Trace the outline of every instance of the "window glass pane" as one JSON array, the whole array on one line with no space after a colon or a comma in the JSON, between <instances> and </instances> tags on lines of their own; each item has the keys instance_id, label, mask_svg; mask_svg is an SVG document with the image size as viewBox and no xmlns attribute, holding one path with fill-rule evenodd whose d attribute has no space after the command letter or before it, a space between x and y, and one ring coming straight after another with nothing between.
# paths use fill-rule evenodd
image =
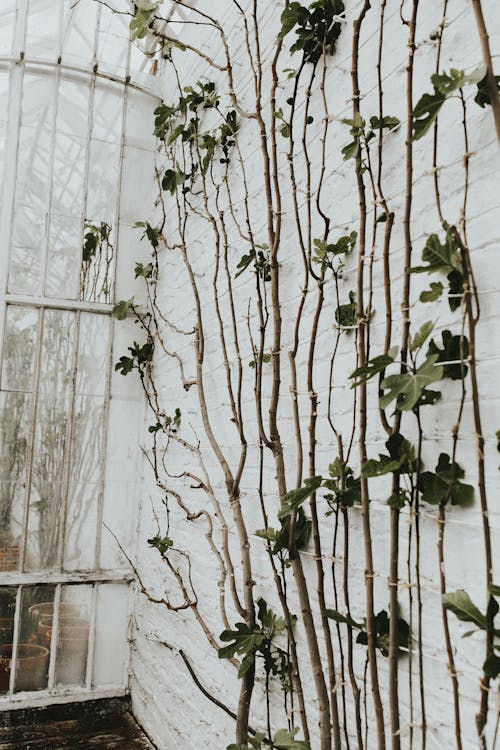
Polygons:
<instances>
[{"instance_id":1,"label":"window glass pane","mask_svg":"<svg viewBox=\"0 0 500 750\"><path fill-rule=\"evenodd\" d=\"M72 62L80 65L89 66L93 60L96 19L99 5L92 0L81 0L77 3L72 0L65 0L64 5L65 17L63 33L63 59L67 62Z\"/></svg>"},{"instance_id":2,"label":"window glass pane","mask_svg":"<svg viewBox=\"0 0 500 750\"><path fill-rule=\"evenodd\" d=\"M93 685L101 687L113 685L123 686L124 672L126 664L128 620L128 598L129 590L128 586L121 584L103 584L98 587L98 595L94 659L94 666Z\"/></svg>"},{"instance_id":3,"label":"window glass pane","mask_svg":"<svg viewBox=\"0 0 500 750\"><path fill-rule=\"evenodd\" d=\"M35 435L29 517L27 567L31 569L50 569L56 565L60 532L64 509L65 481L65 455L68 426L76 326L76 317L74 313L58 310L47 310L45 314L40 367L40 380Z\"/></svg>"},{"instance_id":4,"label":"window glass pane","mask_svg":"<svg viewBox=\"0 0 500 750\"><path fill-rule=\"evenodd\" d=\"M57 635L55 679L56 687L72 685L85 686L86 679L92 590L92 586L84 585L72 586L62 586L58 630Z\"/></svg>"},{"instance_id":5,"label":"window glass pane","mask_svg":"<svg viewBox=\"0 0 500 750\"><path fill-rule=\"evenodd\" d=\"M16 0L2 0L0 7L0 55L10 55L12 51L12 41L16 10Z\"/></svg>"},{"instance_id":6,"label":"window glass pane","mask_svg":"<svg viewBox=\"0 0 500 750\"><path fill-rule=\"evenodd\" d=\"M48 263L46 279L45 293L51 297L67 299L76 299L78 295L78 285L81 261L82 247L82 219L52 213L50 222L49 235Z\"/></svg>"},{"instance_id":7,"label":"window glass pane","mask_svg":"<svg viewBox=\"0 0 500 750\"><path fill-rule=\"evenodd\" d=\"M28 57L40 57L44 59L56 59L59 55L60 6L60 0L30 0L26 40L26 51Z\"/></svg>"},{"instance_id":8,"label":"window glass pane","mask_svg":"<svg viewBox=\"0 0 500 750\"><path fill-rule=\"evenodd\" d=\"M1 588L0 591L0 694L8 693L9 685L10 671L6 662L3 657L2 650L12 644L13 639L16 597L16 588Z\"/></svg>"},{"instance_id":9,"label":"window glass pane","mask_svg":"<svg viewBox=\"0 0 500 750\"><path fill-rule=\"evenodd\" d=\"M18 567L19 550L24 514L27 449L29 438L29 427L31 415L31 397L38 317L37 311L11 305L7 310L2 373L2 390L0 394L0 570L12 570Z\"/></svg>"},{"instance_id":10,"label":"window glass pane","mask_svg":"<svg viewBox=\"0 0 500 750\"><path fill-rule=\"evenodd\" d=\"M83 249L80 274L80 299L91 302L110 303L113 298L114 274L115 257L114 238L111 223L104 221L99 222L87 222L84 231Z\"/></svg>"},{"instance_id":11,"label":"window glass pane","mask_svg":"<svg viewBox=\"0 0 500 750\"><path fill-rule=\"evenodd\" d=\"M18 649L17 654L17 666L14 687L15 691L35 691L47 688L49 660L49 649L46 644L47 625L53 616L54 587L48 586L29 586L23 588L21 596L21 614ZM4 650L4 655L12 652L7 645Z\"/></svg>"}]
</instances>

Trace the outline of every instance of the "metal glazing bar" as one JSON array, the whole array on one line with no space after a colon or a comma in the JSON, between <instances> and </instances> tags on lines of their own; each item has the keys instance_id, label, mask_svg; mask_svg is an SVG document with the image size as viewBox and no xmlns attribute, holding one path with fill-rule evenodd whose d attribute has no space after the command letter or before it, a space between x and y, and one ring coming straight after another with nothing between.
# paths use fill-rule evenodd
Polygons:
<instances>
[{"instance_id":1,"label":"metal glazing bar","mask_svg":"<svg viewBox=\"0 0 500 750\"><path fill-rule=\"evenodd\" d=\"M20 638L21 620L22 598L22 588L21 586L17 588L14 621L13 641L10 668L9 693L9 697L12 697L14 692L17 667L17 651Z\"/></svg>"},{"instance_id":2,"label":"metal glazing bar","mask_svg":"<svg viewBox=\"0 0 500 750\"><path fill-rule=\"evenodd\" d=\"M105 85L106 83L119 84L123 85L128 84L130 88L154 99L160 101L162 97L157 93L150 89L132 81L127 82L127 79L114 74L102 72L97 69L93 68L88 69L80 66L66 64L61 61L56 61L25 57L22 62L28 70L34 69L38 73L44 73L51 74L54 68L60 68L65 74L68 79L80 81L82 76L89 77L95 77ZM13 64L18 64L20 60L19 56L11 56L0 55L0 68L8 68Z\"/></svg>"},{"instance_id":3,"label":"metal glazing bar","mask_svg":"<svg viewBox=\"0 0 500 750\"><path fill-rule=\"evenodd\" d=\"M95 645L96 639L96 633L97 611L99 586L95 583L92 588L90 621L89 626L89 633L86 668L86 676L85 680L86 688L90 690L93 686L94 676Z\"/></svg>"},{"instance_id":4,"label":"metal glazing bar","mask_svg":"<svg viewBox=\"0 0 500 750\"><path fill-rule=\"evenodd\" d=\"M105 570L100 571L72 572L63 573L56 571L38 571L23 573L19 573L14 571L2 573L2 587L25 585L56 585L60 583L66 583L74 585L78 585L91 584L96 582L101 583L129 583L134 580L134 575L123 571Z\"/></svg>"},{"instance_id":5,"label":"metal glazing bar","mask_svg":"<svg viewBox=\"0 0 500 750\"><path fill-rule=\"evenodd\" d=\"M78 310L94 313L111 313L113 308L113 304L101 303L97 303L73 300L40 297L15 294L0 294L0 302L4 302L10 305L19 305L25 307L30 307L50 309L57 309L73 311Z\"/></svg>"},{"instance_id":6,"label":"metal glazing bar","mask_svg":"<svg viewBox=\"0 0 500 750\"><path fill-rule=\"evenodd\" d=\"M62 588L61 584L58 584L55 591L51 633L50 646L50 651L48 677L48 690L52 691L54 687L57 662L57 650L59 634L60 605L61 599Z\"/></svg>"}]
</instances>

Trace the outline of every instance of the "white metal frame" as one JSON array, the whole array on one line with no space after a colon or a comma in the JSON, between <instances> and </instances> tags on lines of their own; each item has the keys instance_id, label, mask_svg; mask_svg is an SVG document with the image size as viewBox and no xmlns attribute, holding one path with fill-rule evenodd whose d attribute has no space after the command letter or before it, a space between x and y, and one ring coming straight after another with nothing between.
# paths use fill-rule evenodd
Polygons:
<instances>
[{"instance_id":1,"label":"white metal frame","mask_svg":"<svg viewBox=\"0 0 500 750\"><path fill-rule=\"evenodd\" d=\"M133 90L159 98L154 92L130 80L130 47L128 53L127 76L123 78L99 71L97 55L98 34L102 15L102 6L98 5L93 60L91 69L65 64L62 59L64 0L57 0L59 8L59 53L57 62L39 59L26 59L24 52L25 47L29 0L18 0L11 55L0 57L0 69L8 69L10 77L9 108L0 221L0 357L1 365L7 306L39 309L38 336L32 402L28 453L24 521L18 571L0 572L0 587L17 587L14 623L13 649L9 692L0 698L0 711L15 707L43 705L53 702L62 702L115 696L126 691L128 674L124 678L121 688L101 689L93 687L98 591L100 585L108 583L130 584L134 577L122 571L101 570L100 563L104 494L104 484L113 355L112 350L108 359L105 387L103 429L103 447L100 459L97 523L93 571L65 572L63 568L65 545L64 521L58 545L58 571L25 571L28 520L37 406L38 382L40 375L40 359L45 311L51 309L72 311L76 318L77 332L72 366L74 383L77 362L79 321L82 312L107 314L110 318L110 340L113 340L112 304L49 298L45 296L52 200L57 110L61 73L78 81L86 81L90 87L90 103L88 116L84 180L84 206L82 214L82 238L87 203L94 100L96 85L121 84L123 88L119 170L119 182L114 213L115 269L119 245L120 221L120 197L126 136L126 120L129 90ZM33 296L8 292L8 281L16 191L24 75L26 70L54 76L52 132L50 156L50 182L47 198L47 213L42 261L43 277L42 296ZM20 636L23 588L38 585L55 585L54 612L47 690L27 693L15 692L15 679L17 664L17 648ZM63 585L92 585L90 622L85 687L56 687L55 678L59 608ZM67 512L71 458L70 451L74 412L75 392L73 388L64 462L64 502L61 508L63 522ZM113 286L117 275L113 272Z\"/></svg>"}]
</instances>

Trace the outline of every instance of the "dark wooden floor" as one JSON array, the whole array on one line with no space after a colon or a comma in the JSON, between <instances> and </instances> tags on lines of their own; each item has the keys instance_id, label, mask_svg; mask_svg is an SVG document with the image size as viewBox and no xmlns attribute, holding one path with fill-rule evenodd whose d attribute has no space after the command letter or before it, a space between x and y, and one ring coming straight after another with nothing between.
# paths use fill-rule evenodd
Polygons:
<instances>
[{"instance_id":1,"label":"dark wooden floor","mask_svg":"<svg viewBox=\"0 0 500 750\"><path fill-rule=\"evenodd\" d=\"M98 704L93 712L87 707L82 710L81 705L72 711L66 707L57 711L55 706L49 711L11 713L9 717L3 716L0 721L0 750L82 750L86 748L93 750L152 750L153 746L138 726L129 711L120 706L115 710L104 709Z\"/></svg>"}]
</instances>

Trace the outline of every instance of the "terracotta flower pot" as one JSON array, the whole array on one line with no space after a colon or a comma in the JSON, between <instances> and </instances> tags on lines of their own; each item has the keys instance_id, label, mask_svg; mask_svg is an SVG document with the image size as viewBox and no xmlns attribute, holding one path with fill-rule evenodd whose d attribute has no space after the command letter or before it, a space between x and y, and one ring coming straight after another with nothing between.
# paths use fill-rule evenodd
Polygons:
<instances>
[{"instance_id":1,"label":"terracotta flower pot","mask_svg":"<svg viewBox=\"0 0 500 750\"><path fill-rule=\"evenodd\" d=\"M46 686L49 657L49 649L33 644L18 644L17 670L15 684L16 691L29 691L42 689ZM4 644L0 649L0 692L7 692L9 688L12 658L12 644Z\"/></svg>"},{"instance_id":2,"label":"terracotta flower pot","mask_svg":"<svg viewBox=\"0 0 500 750\"><path fill-rule=\"evenodd\" d=\"M54 602L52 601L35 604L31 606L28 611L35 631L41 618L52 617L54 612ZM59 608L60 616L79 617L80 613L80 608L76 605L64 602L60 602Z\"/></svg>"},{"instance_id":3,"label":"terracotta flower pot","mask_svg":"<svg viewBox=\"0 0 500 750\"><path fill-rule=\"evenodd\" d=\"M43 617L39 620L37 630L37 638L39 645L50 647L50 643L53 624L53 616L46 616L48 617ZM85 628L88 636L88 621L82 618L66 616L59 616L59 626L60 630L67 628Z\"/></svg>"}]
</instances>

